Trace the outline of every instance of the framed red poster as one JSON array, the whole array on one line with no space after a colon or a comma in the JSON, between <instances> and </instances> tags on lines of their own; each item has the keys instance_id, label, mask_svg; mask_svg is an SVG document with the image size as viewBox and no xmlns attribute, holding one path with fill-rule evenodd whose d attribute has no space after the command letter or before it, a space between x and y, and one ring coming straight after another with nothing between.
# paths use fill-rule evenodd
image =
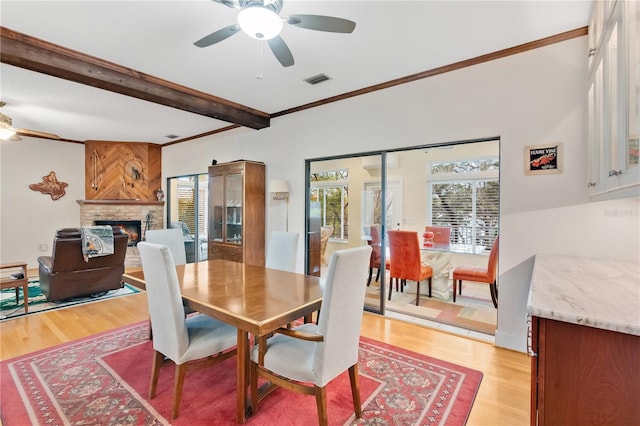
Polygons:
<instances>
[{"instance_id":1,"label":"framed red poster","mask_svg":"<svg viewBox=\"0 0 640 426\"><path fill-rule=\"evenodd\" d=\"M529 175L561 173L562 149L562 145L561 142L556 144L542 145L533 145L525 147L525 174Z\"/></svg>"}]
</instances>

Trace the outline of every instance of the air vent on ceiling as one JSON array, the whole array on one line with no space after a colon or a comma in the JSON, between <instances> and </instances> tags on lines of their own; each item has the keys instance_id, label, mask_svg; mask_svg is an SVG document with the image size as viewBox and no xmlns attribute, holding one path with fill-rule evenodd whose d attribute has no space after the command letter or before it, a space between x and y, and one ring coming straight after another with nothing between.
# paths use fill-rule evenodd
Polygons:
<instances>
[{"instance_id":1,"label":"air vent on ceiling","mask_svg":"<svg viewBox=\"0 0 640 426\"><path fill-rule=\"evenodd\" d=\"M327 81L331 79L330 77L323 73L304 79L304 81L312 85L314 85Z\"/></svg>"}]
</instances>

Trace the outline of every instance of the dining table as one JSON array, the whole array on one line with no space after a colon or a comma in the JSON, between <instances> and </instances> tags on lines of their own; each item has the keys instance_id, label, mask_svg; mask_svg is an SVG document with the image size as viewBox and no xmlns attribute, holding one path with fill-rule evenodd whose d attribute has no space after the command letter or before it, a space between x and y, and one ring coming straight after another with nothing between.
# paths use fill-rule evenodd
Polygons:
<instances>
[{"instance_id":1,"label":"dining table","mask_svg":"<svg viewBox=\"0 0 640 426\"><path fill-rule=\"evenodd\" d=\"M322 289L320 277L285 271L220 259L216 259L176 266L181 295L186 306L200 313L208 315L232 326L237 329L237 390L236 419L238 423L244 423L251 412L248 395L250 364L250 351L253 340L250 336L258 337L270 334L275 330L303 317L307 317L319 310L322 302ZM146 291L143 269L126 271L123 277L124 282Z\"/></svg>"}]
</instances>

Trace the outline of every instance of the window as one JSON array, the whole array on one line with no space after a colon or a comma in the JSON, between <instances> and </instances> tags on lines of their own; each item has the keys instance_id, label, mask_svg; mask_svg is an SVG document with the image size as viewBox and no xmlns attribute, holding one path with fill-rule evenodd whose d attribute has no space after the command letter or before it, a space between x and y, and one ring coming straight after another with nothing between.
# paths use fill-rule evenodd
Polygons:
<instances>
[{"instance_id":1,"label":"window","mask_svg":"<svg viewBox=\"0 0 640 426\"><path fill-rule=\"evenodd\" d=\"M348 170L345 169L331 171L319 172L311 174L311 185L310 192L311 202L320 202L320 216L322 226L333 226L334 230L331 239L334 240L339 239L344 240L348 240Z\"/></svg>"},{"instance_id":2,"label":"window","mask_svg":"<svg viewBox=\"0 0 640 426\"><path fill-rule=\"evenodd\" d=\"M386 207L385 211L386 223L385 230L393 229L397 229L402 221L403 216L402 211L403 201L402 180L399 178L391 178L387 180L386 191ZM362 223L369 225L382 223L382 195L381 182L365 182L363 198L364 198L363 217Z\"/></svg>"},{"instance_id":3,"label":"window","mask_svg":"<svg viewBox=\"0 0 640 426\"><path fill-rule=\"evenodd\" d=\"M431 164L428 172L429 178L428 210L430 216L428 220L432 225L441 226L448 226L452 227L451 243L471 245L472 247L483 246L489 250L498 234L499 208L499 182L498 178L499 162L497 158L435 163Z\"/></svg>"},{"instance_id":4,"label":"window","mask_svg":"<svg viewBox=\"0 0 640 426\"><path fill-rule=\"evenodd\" d=\"M208 174L181 176L167 179L168 196L167 201L167 228L174 227L180 227L185 234L185 248L188 263L207 259L208 209Z\"/></svg>"}]
</instances>

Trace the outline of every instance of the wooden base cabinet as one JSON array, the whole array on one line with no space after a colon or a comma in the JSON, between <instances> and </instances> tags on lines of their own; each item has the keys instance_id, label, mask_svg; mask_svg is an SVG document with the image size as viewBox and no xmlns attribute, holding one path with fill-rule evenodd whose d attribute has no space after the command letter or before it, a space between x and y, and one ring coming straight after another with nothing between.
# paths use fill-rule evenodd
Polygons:
<instances>
[{"instance_id":1,"label":"wooden base cabinet","mask_svg":"<svg viewBox=\"0 0 640 426\"><path fill-rule=\"evenodd\" d=\"M263 266L265 261L265 167L263 163L248 161L236 161L228 163L217 164L209 167L209 226L208 259L223 259Z\"/></svg>"},{"instance_id":2,"label":"wooden base cabinet","mask_svg":"<svg viewBox=\"0 0 640 426\"><path fill-rule=\"evenodd\" d=\"M531 397L531 425L640 425L640 336L628 334L532 316L531 333L532 376Z\"/></svg>"}]
</instances>

